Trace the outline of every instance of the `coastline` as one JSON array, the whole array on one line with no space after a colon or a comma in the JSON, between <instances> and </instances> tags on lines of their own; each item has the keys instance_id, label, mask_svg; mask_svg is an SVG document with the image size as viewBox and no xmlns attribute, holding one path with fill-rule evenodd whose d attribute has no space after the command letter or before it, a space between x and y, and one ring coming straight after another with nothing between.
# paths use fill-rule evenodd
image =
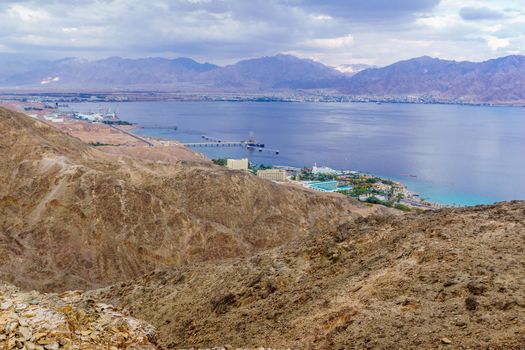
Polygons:
<instances>
[{"instance_id":1,"label":"coastline","mask_svg":"<svg viewBox=\"0 0 525 350\"><path fill-rule=\"evenodd\" d=\"M415 209L430 210L435 210L452 206L428 201L421 198L419 194L408 189L408 186L399 181L390 179L377 175L353 170L343 169L336 170L331 168L340 175L354 174L360 177L368 179L380 179L381 182L389 183L393 183L397 189L402 189L403 195L403 199L397 202L397 204L409 206ZM157 136L149 136L146 134L142 134L139 136L153 142L171 142L176 144L189 150L193 150L192 147L188 147L178 140L170 140ZM380 204L388 206L393 204L386 205L390 200L380 200L381 195L376 196L370 196L370 198L375 198L375 201L362 200L359 197L355 198L363 202L368 203ZM304 188L304 182L298 181L289 181L279 184L289 184L298 186ZM291 169L296 168L289 165L283 165L265 164L272 167L279 168L286 168ZM208 157L204 152L194 151L202 156L202 158L211 161L217 160ZM138 130L147 130L147 128L137 127L129 131L131 132ZM252 164L253 170L264 164ZM252 174L257 175L257 171L255 169ZM302 169L307 169L306 167L302 167Z\"/></svg>"},{"instance_id":2,"label":"coastline","mask_svg":"<svg viewBox=\"0 0 525 350\"><path fill-rule=\"evenodd\" d=\"M46 122L55 126L109 153L133 156L143 159L155 161L174 161L183 160L207 162L224 154L224 149L197 150L193 148L184 147L172 132L156 131L151 135L138 131L149 127L131 126L118 126L148 140L161 147L150 147L146 144L142 145L123 135L96 130L100 128L110 129L104 125L76 121L74 123L85 125L88 130L82 131L75 128L68 130L70 122L62 123ZM384 179L393 179L407 185L411 192L421 194L422 198L437 205L454 206L468 206L496 202L486 197L480 197L472 199L472 195L448 191L447 195L459 193L455 197L445 197L445 201L434 201L438 196L430 195L426 192L434 188L428 186L421 189L414 188L410 183L411 179L403 179L399 177L383 176L381 172L370 171ZM182 134L184 142L192 142L191 134ZM300 162L283 163L303 167L305 158ZM235 151L233 158L241 158L245 156L242 152ZM39 114L54 113L60 113L59 109L43 111ZM271 160L267 162L259 156L255 157L261 165L261 159L266 164L274 164ZM425 186L424 181L418 180L415 184ZM438 193L442 190L437 187L433 194ZM114 143L114 138L124 138ZM134 147L120 147L125 145ZM336 169L349 169L338 167ZM82 107L78 107L82 112ZM461 199L456 201L456 197Z\"/></svg>"},{"instance_id":3,"label":"coastline","mask_svg":"<svg viewBox=\"0 0 525 350\"><path fill-rule=\"evenodd\" d=\"M448 99L423 95L355 95L343 94L331 89L317 89L296 91L286 90L252 91L202 91L198 90L183 92L169 90L162 90L157 89L151 91L147 89L131 91L124 90L120 91L87 90L63 91L33 90L29 89L16 92L8 89L0 91L0 100L9 101L20 103L29 99L43 104L92 102L99 103L117 102L121 103L130 102L224 102L271 102L294 103L366 103L389 104L418 104L490 107L514 107L521 108L525 107L525 101L484 101Z\"/></svg>"}]
</instances>

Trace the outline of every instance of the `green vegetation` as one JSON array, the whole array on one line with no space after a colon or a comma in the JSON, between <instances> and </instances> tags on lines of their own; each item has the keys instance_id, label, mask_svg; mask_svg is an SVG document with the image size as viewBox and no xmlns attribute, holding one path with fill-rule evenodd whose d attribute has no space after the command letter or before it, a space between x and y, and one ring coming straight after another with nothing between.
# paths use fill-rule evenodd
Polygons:
<instances>
[{"instance_id":1,"label":"green vegetation","mask_svg":"<svg viewBox=\"0 0 525 350\"><path fill-rule=\"evenodd\" d=\"M330 174L315 174L311 172L306 169L303 169L296 177L301 181L330 181L334 180L338 177L337 176Z\"/></svg>"},{"instance_id":2,"label":"green vegetation","mask_svg":"<svg viewBox=\"0 0 525 350\"><path fill-rule=\"evenodd\" d=\"M413 210L408 206L403 204L402 204L398 203L394 205L394 208L402 211L409 212Z\"/></svg>"},{"instance_id":3,"label":"green vegetation","mask_svg":"<svg viewBox=\"0 0 525 350\"><path fill-rule=\"evenodd\" d=\"M219 159L212 159L212 162L217 165L222 166L226 166L227 162L227 159L221 158L217 158Z\"/></svg>"},{"instance_id":4,"label":"green vegetation","mask_svg":"<svg viewBox=\"0 0 525 350\"><path fill-rule=\"evenodd\" d=\"M266 170L271 169L274 167L271 165L260 164L259 166L258 164L258 170Z\"/></svg>"},{"instance_id":5,"label":"green vegetation","mask_svg":"<svg viewBox=\"0 0 525 350\"><path fill-rule=\"evenodd\" d=\"M367 203L385 205L383 206L392 207L394 206L394 202L390 200L385 201L373 196L369 197L366 200Z\"/></svg>"},{"instance_id":6,"label":"green vegetation","mask_svg":"<svg viewBox=\"0 0 525 350\"><path fill-rule=\"evenodd\" d=\"M102 143L97 141L98 142L90 143L89 144L89 145L94 147L107 146L118 146L118 145Z\"/></svg>"},{"instance_id":7,"label":"green vegetation","mask_svg":"<svg viewBox=\"0 0 525 350\"><path fill-rule=\"evenodd\" d=\"M113 125L134 125L131 123L126 121L120 120L115 121L111 120L104 120L103 122L104 124Z\"/></svg>"}]
</instances>

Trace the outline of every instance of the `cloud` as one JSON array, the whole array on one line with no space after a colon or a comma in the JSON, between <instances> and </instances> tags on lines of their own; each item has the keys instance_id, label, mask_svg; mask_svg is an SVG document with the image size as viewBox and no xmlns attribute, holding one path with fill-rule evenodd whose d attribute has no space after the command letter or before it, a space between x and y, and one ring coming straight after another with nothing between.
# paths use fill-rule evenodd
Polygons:
<instances>
[{"instance_id":1,"label":"cloud","mask_svg":"<svg viewBox=\"0 0 525 350\"><path fill-rule=\"evenodd\" d=\"M502 12L486 7L463 7L460 11L460 15L462 19L468 21L491 20L495 20L504 18L504 14Z\"/></svg>"},{"instance_id":2,"label":"cloud","mask_svg":"<svg viewBox=\"0 0 525 350\"><path fill-rule=\"evenodd\" d=\"M8 52L11 56L47 58L77 57L93 59L116 55L127 57L159 56L168 57L187 56L220 64L228 64L241 59L285 52L292 52L303 57L311 57L335 66L347 63L365 63L384 65L397 60L426 55L438 55L446 58L480 60L507 53L525 52L525 21L523 0L248 0L0 0L0 63Z\"/></svg>"},{"instance_id":3,"label":"cloud","mask_svg":"<svg viewBox=\"0 0 525 350\"><path fill-rule=\"evenodd\" d=\"M499 38L492 36L490 36L486 38L488 47L492 50L494 51L498 51L500 49L508 47L511 43L510 39L506 38Z\"/></svg>"},{"instance_id":4,"label":"cloud","mask_svg":"<svg viewBox=\"0 0 525 350\"><path fill-rule=\"evenodd\" d=\"M349 48L353 44L354 40L353 35L347 35L339 37L331 38L324 38L312 39L306 42L306 45L316 48L332 50L335 49L342 49Z\"/></svg>"},{"instance_id":5,"label":"cloud","mask_svg":"<svg viewBox=\"0 0 525 350\"><path fill-rule=\"evenodd\" d=\"M307 8L336 17L341 17L356 20L386 20L399 19L419 13L429 11L437 5L438 5L440 0L399 0L395 1L389 0L334 0L330 1L322 0L303 0L298 3Z\"/></svg>"},{"instance_id":6,"label":"cloud","mask_svg":"<svg viewBox=\"0 0 525 350\"><path fill-rule=\"evenodd\" d=\"M7 15L21 21L35 23L47 20L50 16L46 11L42 10L36 10L26 6L18 4L12 4L7 11Z\"/></svg>"}]
</instances>

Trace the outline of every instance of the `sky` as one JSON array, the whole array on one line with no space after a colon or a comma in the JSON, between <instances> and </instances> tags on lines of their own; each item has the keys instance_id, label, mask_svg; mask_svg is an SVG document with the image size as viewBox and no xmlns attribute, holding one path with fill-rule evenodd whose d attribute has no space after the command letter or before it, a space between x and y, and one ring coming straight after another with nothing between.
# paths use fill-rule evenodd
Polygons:
<instances>
[{"instance_id":1,"label":"sky","mask_svg":"<svg viewBox=\"0 0 525 350\"><path fill-rule=\"evenodd\" d=\"M189 0L30 0L24 1L0 0L0 57L54 59L69 57L96 59L112 56L131 57L187 57L224 65L248 58L285 53L316 60L332 66L361 63L383 66L401 60L426 55L447 59L479 61L512 54L525 54L525 0Z\"/></svg>"}]
</instances>

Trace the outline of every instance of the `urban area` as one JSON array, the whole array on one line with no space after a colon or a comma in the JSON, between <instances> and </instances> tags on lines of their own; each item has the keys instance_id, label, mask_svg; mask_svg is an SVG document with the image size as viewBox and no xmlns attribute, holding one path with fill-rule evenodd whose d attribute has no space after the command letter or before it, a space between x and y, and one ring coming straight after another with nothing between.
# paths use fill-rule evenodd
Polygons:
<instances>
[{"instance_id":1,"label":"urban area","mask_svg":"<svg viewBox=\"0 0 525 350\"><path fill-rule=\"evenodd\" d=\"M442 208L442 205L426 201L417 194L412 192L405 186L399 182L369 174L352 170L338 170L315 164L311 167L300 168L287 166L253 164L245 157L244 159L213 159L214 163L231 169L250 172L261 178L281 183L288 183L316 191L330 193L338 193L349 196L369 204L379 204L405 211L410 211L414 209L433 210Z\"/></svg>"}]
</instances>

